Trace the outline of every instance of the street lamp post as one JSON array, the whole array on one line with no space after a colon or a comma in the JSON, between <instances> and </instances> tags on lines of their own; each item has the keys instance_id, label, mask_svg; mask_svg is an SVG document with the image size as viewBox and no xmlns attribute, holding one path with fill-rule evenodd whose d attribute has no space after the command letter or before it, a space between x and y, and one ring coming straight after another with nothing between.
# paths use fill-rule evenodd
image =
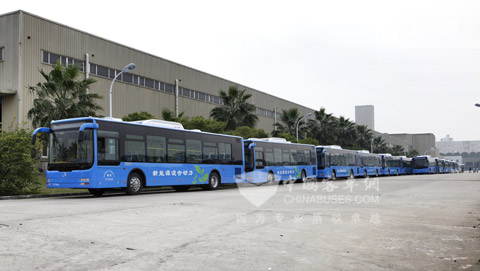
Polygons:
<instances>
[{"instance_id":1,"label":"street lamp post","mask_svg":"<svg viewBox=\"0 0 480 271\"><path fill-rule=\"evenodd\" d=\"M181 79L175 79L175 117L178 118L179 114L179 108L178 104L179 96L179 81L180 83Z\"/></svg>"},{"instance_id":2,"label":"street lamp post","mask_svg":"<svg viewBox=\"0 0 480 271\"><path fill-rule=\"evenodd\" d=\"M110 115L109 113L110 118L113 118L112 113L112 91L113 85L115 81L122 73L130 71L136 68L136 66L134 63L130 63L123 68L120 73L118 73L112 81L110 86L109 95L109 99L110 105L109 103Z\"/></svg>"},{"instance_id":3,"label":"street lamp post","mask_svg":"<svg viewBox=\"0 0 480 271\"><path fill-rule=\"evenodd\" d=\"M298 119L296 123L296 137L298 143L298 128L299 124L302 120L310 117L311 115L312 117L312 113L309 113L303 117Z\"/></svg>"}]
</instances>

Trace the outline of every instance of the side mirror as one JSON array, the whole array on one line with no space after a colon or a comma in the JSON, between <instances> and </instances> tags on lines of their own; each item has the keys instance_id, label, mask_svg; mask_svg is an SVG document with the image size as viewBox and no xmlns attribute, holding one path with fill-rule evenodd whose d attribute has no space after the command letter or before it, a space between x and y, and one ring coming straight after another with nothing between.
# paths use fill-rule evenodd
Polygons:
<instances>
[{"instance_id":1,"label":"side mirror","mask_svg":"<svg viewBox=\"0 0 480 271\"><path fill-rule=\"evenodd\" d=\"M248 149L251 149L255 147L257 145L253 142L249 144Z\"/></svg>"},{"instance_id":2,"label":"side mirror","mask_svg":"<svg viewBox=\"0 0 480 271\"><path fill-rule=\"evenodd\" d=\"M33 132L32 137L32 145L36 143L37 133L50 133L53 131L49 128L45 127L41 127L39 128L38 128Z\"/></svg>"}]
</instances>

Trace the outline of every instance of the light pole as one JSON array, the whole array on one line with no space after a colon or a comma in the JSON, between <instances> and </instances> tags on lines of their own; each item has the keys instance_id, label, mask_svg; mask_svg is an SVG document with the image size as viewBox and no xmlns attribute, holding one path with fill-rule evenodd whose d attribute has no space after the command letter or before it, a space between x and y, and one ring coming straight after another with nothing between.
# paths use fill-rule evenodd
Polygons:
<instances>
[{"instance_id":1,"label":"light pole","mask_svg":"<svg viewBox=\"0 0 480 271\"><path fill-rule=\"evenodd\" d=\"M118 73L112 81L110 86L109 95L109 99L110 105L109 104L110 113L109 115L111 119L112 117L113 119L112 115L112 91L113 85L115 81L122 73L130 71L136 68L136 66L134 63L130 63L123 68L120 73Z\"/></svg>"},{"instance_id":2,"label":"light pole","mask_svg":"<svg viewBox=\"0 0 480 271\"><path fill-rule=\"evenodd\" d=\"M179 114L178 102L179 96L179 82L182 80L180 79L175 79L175 117L178 118Z\"/></svg>"},{"instance_id":3,"label":"light pole","mask_svg":"<svg viewBox=\"0 0 480 271\"><path fill-rule=\"evenodd\" d=\"M309 113L303 117L299 118L296 123L296 137L298 143L298 128L299 124L303 119L308 118L313 115L311 114L313 113Z\"/></svg>"}]
</instances>

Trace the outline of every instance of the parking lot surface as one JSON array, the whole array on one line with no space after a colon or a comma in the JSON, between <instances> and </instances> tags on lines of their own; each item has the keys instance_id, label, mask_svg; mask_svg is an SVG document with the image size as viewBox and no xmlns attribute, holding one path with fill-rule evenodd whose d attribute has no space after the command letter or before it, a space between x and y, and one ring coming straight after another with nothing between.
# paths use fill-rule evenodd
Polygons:
<instances>
[{"instance_id":1,"label":"parking lot surface","mask_svg":"<svg viewBox=\"0 0 480 271\"><path fill-rule=\"evenodd\" d=\"M271 186L227 186L215 191L194 190L186 192L175 192L166 188L158 191L147 191L137 196L128 196L118 193L108 194L102 197L78 196L0 201L0 269L5 270L272 270L480 270L480 174L463 174L407 176L287 184Z\"/></svg>"}]
</instances>

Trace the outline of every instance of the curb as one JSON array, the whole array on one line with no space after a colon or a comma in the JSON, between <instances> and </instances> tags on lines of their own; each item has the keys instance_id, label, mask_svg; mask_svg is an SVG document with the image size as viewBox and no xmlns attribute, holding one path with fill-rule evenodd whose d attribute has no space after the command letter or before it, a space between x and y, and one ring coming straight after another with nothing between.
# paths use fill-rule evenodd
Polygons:
<instances>
[{"instance_id":1,"label":"curb","mask_svg":"<svg viewBox=\"0 0 480 271\"><path fill-rule=\"evenodd\" d=\"M70 196L85 195L91 195L87 192L80 192L76 193L72 193L52 194L42 194L22 195L2 196L0 196L0 200L6 200L25 199L39 198L58 197Z\"/></svg>"}]
</instances>

